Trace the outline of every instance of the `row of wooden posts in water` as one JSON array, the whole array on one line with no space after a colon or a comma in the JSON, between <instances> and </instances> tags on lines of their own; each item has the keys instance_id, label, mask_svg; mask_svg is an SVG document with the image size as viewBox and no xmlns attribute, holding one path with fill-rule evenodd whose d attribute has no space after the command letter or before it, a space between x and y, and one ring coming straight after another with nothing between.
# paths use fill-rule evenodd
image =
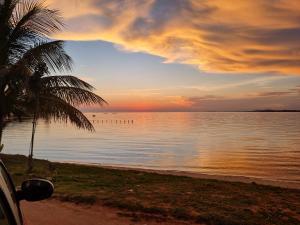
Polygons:
<instances>
[{"instance_id":1,"label":"row of wooden posts in water","mask_svg":"<svg viewBox=\"0 0 300 225\"><path fill-rule=\"evenodd\" d=\"M104 123L119 124L133 124L134 122L134 120L93 120L90 122L95 123L100 123L104 124Z\"/></svg>"}]
</instances>

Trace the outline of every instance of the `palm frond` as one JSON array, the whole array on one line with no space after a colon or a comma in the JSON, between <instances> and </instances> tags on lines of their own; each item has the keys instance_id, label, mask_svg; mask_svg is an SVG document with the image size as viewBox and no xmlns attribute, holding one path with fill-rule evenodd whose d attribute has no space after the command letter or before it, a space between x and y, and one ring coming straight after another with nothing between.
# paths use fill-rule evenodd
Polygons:
<instances>
[{"instance_id":1,"label":"palm frond","mask_svg":"<svg viewBox=\"0 0 300 225\"><path fill-rule=\"evenodd\" d=\"M71 87L59 86L55 87L47 88L41 92L47 95L50 94L60 98L73 106L88 105L98 104L99 105L107 104L107 102L99 96L90 91L82 89L77 87Z\"/></svg>"},{"instance_id":2,"label":"palm frond","mask_svg":"<svg viewBox=\"0 0 300 225\"><path fill-rule=\"evenodd\" d=\"M8 19L7 24L3 24L3 28L1 27L1 23L4 19L0 17L1 20L0 25L1 34L0 35L0 46L1 52L0 56L3 54L2 58L6 58L6 63L13 64L21 58L23 54L32 47L34 43L46 42L49 36L55 32L60 31L63 26L62 18L57 10L53 10L49 9L45 6L43 2L35 0L17 0L13 1L5 0L5 3L10 2L5 9L3 9L4 12L11 11L8 7L12 7L12 12L9 12L10 16Z\"/></svg>"},{"instance_id":3,"label":"palm frond","mask_svg":"<svg viewBox=\"0 0 300 225\"><path fill-rule=\"evenodd\" d=\"M41 82L43 86L48 87L55 87L64 86L71 87L75 87L91 91L94 90L94 87L88 83L74 76L70 75L58 75L54 76L46 76L42 78Z\"/></svg>"},{"instance_id":4,"label":"palm frond","mask_svg":"<svg viewBox=\"0 0 300 225\"><path fill-rule=\"evenodd\" d=\"M83 113L71 105L64 101L58 97L49 95L50 96L41 96L40 99L40 105L38 113L38 118L42 118L47 120L54 119L55 121L70 122L76 126L81 129L85 129L90 131L94 131L94 128L90 121L89 121Z\"/></svg>"},{"instance_id":5,"label":"palm frond","mask_svg":"<svg viewBox=\"0 0 300 225\"><path fill-rule=\"evenodd\" d=\"M21 59L15 64L21 66L26 66L32 69L33 70L39 63L43 62L47 64L48 68L55 72L58 71L70 71L72 68L72 60L70 56L65 52L64 47L64 43L65 42L57 40L59 41L43 42L39 43L35 45L25 53Z\"/></svg>"},{"instance_id":6,"label":"palm frond","mask_svg":"<svg viewBox=\"0 0 300 225\"><path fill-rule=\"evenodd\" d=\"M44 4L44 2L39 1L25 0L21 0L15 6L13 14L11 18L11 22L14 28L12 35L13 37L18 36L17 34L21 31L27 31L34 34L42 36L47 36L55 32L60 31L63 26L62 18L58 10L48 9Z\"/></svg>"}]
</instances>

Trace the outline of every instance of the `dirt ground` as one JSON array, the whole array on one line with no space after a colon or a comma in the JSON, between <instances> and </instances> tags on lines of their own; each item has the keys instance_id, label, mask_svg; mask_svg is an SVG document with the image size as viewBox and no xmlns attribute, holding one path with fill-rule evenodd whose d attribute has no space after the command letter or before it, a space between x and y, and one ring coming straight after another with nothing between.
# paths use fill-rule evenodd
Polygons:
<instances>
[{"instance_id":1,"label":"dirt ground","mask_svg":"<svg viewBox=\"0 0 300 225\"><path fill-rule=\"evenodd\" d=\"M121 212L115 209L110 208L97 205L95 206L88 206L78 205L71 203L62 202L57 200L48 200L44 201L38 202L33 203L22 201L21 206L25 221L26 225L93 225L157 225L161 224L168 225L187 225L187 223L172 221L155 221L154 219L148 220L133 221L133 218L120 215Z\"/></svg>"}]
</instances>

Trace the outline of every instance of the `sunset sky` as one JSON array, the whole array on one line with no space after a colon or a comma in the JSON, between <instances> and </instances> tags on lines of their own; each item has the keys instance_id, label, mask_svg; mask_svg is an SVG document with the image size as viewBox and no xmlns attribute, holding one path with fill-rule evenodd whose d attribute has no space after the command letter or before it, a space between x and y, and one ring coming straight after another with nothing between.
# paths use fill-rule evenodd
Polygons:
<instances>
[{"instance_id":1,"label":"sunset sky","mask_svg":"<svg viewBox=\"0 0 300 225\"><path fill-rule=\"evenodd\" d=\"M65 19L66 27L64 32L56 34L54 38L67 40L66 49L74 60L74 74L94 85L100 95L111 104L103 109L91 108L87 110L128 111L221 111L267 109L300 109L300 7L299 0L180 0L46 0L49 5L60 10Z\"/></svg>"}]
</instances>

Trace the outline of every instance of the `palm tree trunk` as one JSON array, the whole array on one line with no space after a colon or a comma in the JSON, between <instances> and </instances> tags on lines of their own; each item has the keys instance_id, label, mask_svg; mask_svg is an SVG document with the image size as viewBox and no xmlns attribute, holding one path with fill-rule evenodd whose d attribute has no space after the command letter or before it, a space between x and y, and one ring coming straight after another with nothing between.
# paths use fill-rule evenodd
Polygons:
<instances>
[{"instance_id":1,"label":"palm tree trunk","mask_svg":"<svg viewBox=\"0 0 300 225\"><path fill-rule=\"evenodd\" d=\"M2 140L3 132L5 123L4 108L5 110L4 99L4 92L3 83L2 85L3 81L4 80L0 80L0 152L2 151L4 146L3 147Z\"/></svg>"},{"instance_id":2,"label":"palm tree trunk","mask_svg":"<svg viewBox=\"0 0 300 225\"><path fill-rule=\"evenodd\" d=\"M34 143L35 133L36 129L37 121L36 113L35 113L33 118L32 125L32 133L31 137L30 150L28 160L28 171L29 173L32 172L33 168L33 151Z\"/></svg>"},{"instance_id":3,"label":"palm tree trunk","mask_svg":"<svg viewBox=\"0 0 300 225\"><path fill-rule=\"evenodd\" d=\"M31 173L33 169L33 155L34 141L36 129L38 116L39 104L39 95L36 96L35 108L34 115L33 114L32 129L32 133L31 137L30 150L28 160L28 173Z\"/></svg>"},{"instance_id":4,"label":"palm tree trunk","mask_svg":"<svg viewBox=\"0 0 300 225\"><path fill-rule=\"evenodd\" d=\"M3 149L4 145L2 143L2 139L4 127L4 117L0 115L0 153Z\"/></svg>"},{"instance_id":5,"label":"palm tree trunk","mask_svg":"<svg viewBox=\"0 0 300 225\"><path fill-rule=\"evenodd\" d=\"M3 129L2 122L0 122L0 153L3 149L4 145L3 146L2 141Z\"/></svg>"}]
</instances>

